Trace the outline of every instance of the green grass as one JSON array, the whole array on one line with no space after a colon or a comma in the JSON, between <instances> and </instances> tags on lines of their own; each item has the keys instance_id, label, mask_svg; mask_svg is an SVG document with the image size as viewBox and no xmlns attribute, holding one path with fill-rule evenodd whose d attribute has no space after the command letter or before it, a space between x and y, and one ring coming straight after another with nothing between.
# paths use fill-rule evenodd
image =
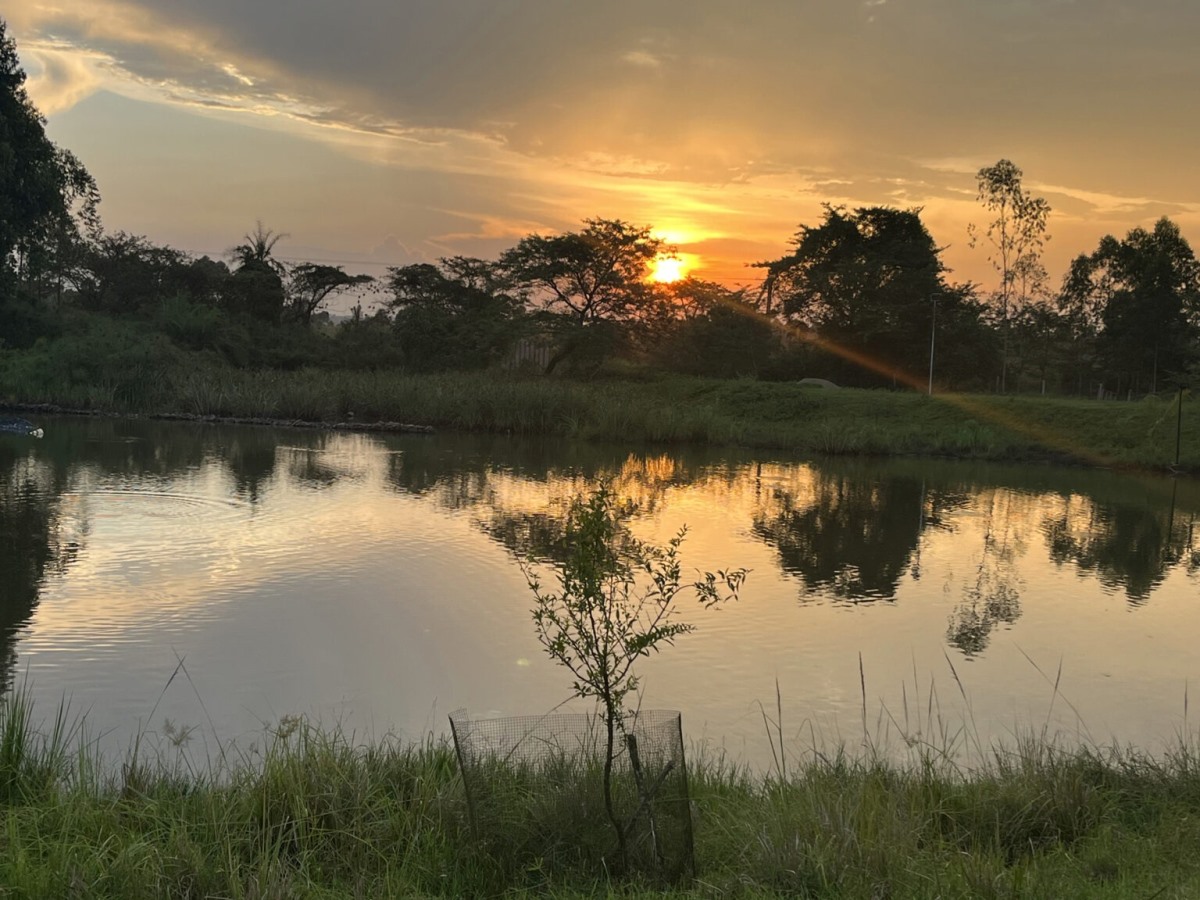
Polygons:
<instances>
[{"instance_id":1,"label":"green grass","mask_svg":"<svg viewBox=\"0 0 1200 900\"><path fill-rule=\"evenodd\" d=\"M770 775L754 774L714 759L693 762L690 774L698 872L695 882L672 889L612 876L568 853L551 853L546 844L474 837L452 748L439 741L354 743L343 734L290 719L264 735L262 747L201 769L190 764L182 732L155 754L133 753L121 765L109 766L89 751L81 729L59 714L42 726L19 693L0 703L0 890L4 897L139 898L283 898L604 896L931 898L1171 898L1200 896L1200 754L1188 739L1164 757L1090 747L1067 749L1037 737L991 752L971 769L919 744L898 758L867 748L858 755L810 750L790 766L781 761ZM510 826L537 812L543 833L572 836L589 827L569 803L546 802L561 791L562 771L526 774L524 799L505 812Z\"/></svg>"},{"instance_id":2,"label":"green grass","mask_svg":"<svg viewBox=\"0 0 1200 900\"><path fill-rule=\"evenodd\" d=\"M786 383L657 376L579 380L523 376L501 372L406 375L398 372L241 370L177 349L127 348L119 356L121 366L70 363L36 351L0 353L0 403L49 403L65 408L139 414L180 413L198 416L253 417L328 423L385 421L431 425L442 429L607 441L728 445L838 455L913 455L1013 461L1049 461L1165 469L1175 464L1176 399L1153 397L1131 402L964 395L925 396L919 393L847 389L828 391ZM1200 404L1191 396L1184 401L1180 468L1200 470Z\"/></svg>"}]
</instances>

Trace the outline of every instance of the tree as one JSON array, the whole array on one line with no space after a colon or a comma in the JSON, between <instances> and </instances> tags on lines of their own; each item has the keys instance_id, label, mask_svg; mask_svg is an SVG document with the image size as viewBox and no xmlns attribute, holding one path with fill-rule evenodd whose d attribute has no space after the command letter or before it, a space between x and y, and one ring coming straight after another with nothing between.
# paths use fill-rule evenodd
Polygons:
<instances>
[{"instance_id":1,"label":"tree","mask_svg":"<svg viewBox=\"0 0 1200 900\"><path fill-rule=\"evenodd\" d=\"M349 275L339 266L302 263L292 269L287 287L288 309L295 319L306 326L310 325L313 316L332 295L350 288L374 282L373 277L366 275Z\"/></svg>"},{"instance_id":2,"label":"tree","mask_svg":"<svg viewBox=\"0 0 1200 900\"><path fill-rule=\"evenodd\" d=\"M282 277L286 272L286 266L273 255L274 246L286 235L274 233L259 221L254 232L243 236L243 242L230 250L229 255L236 267L233 276L228 283L225 298L227 305L265 322L276 324L280 321L286 298Z\"/></svg>"},{"instance_id":3,"label":"tree","mask_svg":"<svg viewBox=\"0 0 1200 900\"><path fill-rule=\"evenodd\" d=\"M214 307L219 304L224 288L231 274L225 262L211 259L206 255L190 261L185 271L178 276L186 293L192 302L206 306Z\"/></svg>"},{"instance_id":4,"label":"tree","mask_svg":"<svg viewBox=\"0 0 1200 900\"><path fill-rule=\"evenodd\" d=\"M264 228L262 222L258 221L254 232L243 235L243 243L237 245L228 252L239 269L249 266L262 266L270 269L280 276L286 274L286 266L272 254L278 242L289 235L274 232L270 229Z\"/></svg>"},{"instance_id":5,"label":"tree","mask_svg":"<svg viewBox=\"0 0 1200 900\"><path fill-rule=\"evenodd\" d=\"M1035 197L1021 186L1022 170L1005 158L993 165L981 168L977 174L978 199L995 217L988 225L984 234L992 249L989 260L1000 276L1000 285L996 294L1000 304L999 321L1003 336L1000 384L1002 392L1006 389L1009 346L1010 314L1012 306L1022 307L1030 296L1044 292L1047 275L1041 261L1041 252L1047 237L1046 232L1050 206L1044 198ZM977 230L972 225L969 229L972 245L978 240Z\"/></svg>"},{"instance_id":6,"label":"tree","mask_svg":"<svg viewBox=\"0 0 1200 900\"><path fill-rule=\"evenodd\" d=\"M637 660L674 643L676 638L695 629L677 618L676 602L685 591L678 553L687 529L683 529L662 548L639 541L620 529L620 517L629 513L606 484L589 496L574 498L568 513L565 535L566 558L557 567L558 591L545 591L530 562L523 569L536 601L532 613L537 638L551 658L571 672L575 697L597 701L605 725L606 749L603 764L603 791L607 816L616 833L620 856L625 856L625 826L617 819L613 804L612 773L618 733L625 733L625 700L639 683L633 669ZM705 574L689 588L706 609L736 597L747 573L742 569Z\"/></svg>"},{"instance_id":7,"label":"tree","mask_svg":"<svg viewBox=\"0 0 1200 900\"><path fill-rule=\"evenodd\" d=\"M795 251L780 259L759 264L768 271L765 293L779 303L783 318L821 346L848 359L855 367L846 371L849 378L861 377L864 366L891 378L902 372L914 380L927 364L933 313L932 296L938 295L938 329L972 312L967 290L946 285L939 250L920 218L920 209L900 210L888 207L862 207L851 212L826 204L824 221L817 227L802 226L794 239Z\"/></svg>"},{"instance_id":8,"label":"tree","mask_svg":"<svg viewBox=\"0 0 1200 900\"><path fill-rule=\"evenodd\" d=\"M552 357L546 371L551 371L564 359L593 343L611 344L614 329L601 323L626 323L651 316L661 297L647 281L649 266L665 245L652 235L649 227L638 228L621 220L587 219L583 230L549 237L531 234L501 256L498 267L526 301L566 316L562 349Z\"/></svg>"},{"instance_id":9,"label":"tree","mask_svg":"<svg viewBox=\"0 0 1200 900\"><path fill-rule=\"evenodd\" d=\"M388 269L387 282L393 296L388 305L395 312L394 326L406 366L417 370L460 369L480 368L496 362L506 353L517 335L522 307L520 300L504 290L494 264L473 258L451 257L440 261L439 265L418 264Z\"/></svg>"},{"instance_id":10,"label":"tree","mask_svg":"<svg viewBox=\"0 0 1200 900\"><path fill-rule=\"evenodd\" d=\"M667 284L662 285L658 288L665 297L664 312L669 318L688 320L709 315L716 309L723 307L747 308L751 306L744 289L732 290L721 284L689 276Z\"/></svg>"},{"instance_id":11,"label":"tree","mask_svg":"<svg viewBox=\"0 0 1200 900\"><path fill-rule=\"evenodd\" d=\"M1040 299L1017 310L1012 319L1011 326L1017 337L1018 356L1022 365L1020 370L1031 374L1044 393L1048 383L1057 388L1062 386L1058 382L1070 372L1072 363L1083 347L1073 346L1076 342L1071 321L1050 303ZM1020 389L1019 374L1017 388Z\"/></svg>"},{"instance_id":12,"label":"tree","mask_svg":"<svg viewBox=\"0 0 1200 900\"><path fill-rule=\"evenodd\" d=\"M1123 241L1109 235L1102 238L1095 253L1074 259L1058 299L1060 309L1085 332L1095 336L1100 355L1111 371L1130 386L1156 391L1162 373L1181 374L1197 356L1196 342L1200 323L1200 264L1176 223L1163 216L1149 232L1141 227L1131 230Z\"/></svg>"},{"instance_id":13,"label":"tree","mask_svg":"<svg viewBox=\"0 0 1200 900\"><path fill-rule=\"evenodd\" d=\"M637 315L647 294L646 275L650 264L663 247L663 241L652 237L649 228L637 228L619 220L588 219L582 231L547 237L535 234L527 237L500 257L500 265L515 284L530 293L530 298L550 309L561 309L581 324L605 318L622 319Z\"/></svg>"},{"instance_id":14,"label":"tree","mask_svg":"<svg viewBox=\"0 0 1200 900\"><path fill-rule=\"evenodd\" d=\"M668 299L667 308L673 313L655 344L655 356L674 370L693 374L720 377L756 376L773 363L782 343L778 323L763 314L746 298L744 290L731 290L720 285L688 278L663 287Z\"/></svg>"},{"instance_id":15,"label":"tree","mask_svg":"<svg viewBox=\"0 0 1200 900\"><path fill-rule=\"evenodd\" d=\"M145 237L122 232L98 237L88 244L80 268L74 280L80 303L86 309L116 314L132 314L152 312L161 306L166 299L186 292L190 262L183 253L166 246L156 246Z\"/></svg>"},{"instance_id":16,"label":"tree","mask_svg":"<svg viewBox=\"0 0 1200 900\"><path fill-rule=\"evenodd\" d=\"M23 86L27 77L19 65L14 41L7 36L5 20L0 19L0 288L11 279L37 279L53 258L60 244L78 238L81 229L93 232L99 228L97 208L100 198L94 181L74 154L57 147L45 136L45 121L32 104Z\"/></svg>"}]
</instances>

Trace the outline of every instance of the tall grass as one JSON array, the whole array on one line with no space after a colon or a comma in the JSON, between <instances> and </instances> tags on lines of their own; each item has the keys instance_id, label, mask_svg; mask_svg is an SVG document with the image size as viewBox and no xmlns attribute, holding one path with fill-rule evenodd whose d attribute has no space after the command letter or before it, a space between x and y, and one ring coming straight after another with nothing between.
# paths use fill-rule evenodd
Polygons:
<instances>
[{"instance_id":1,"label":"tall grass","mask_svg":"<svg viewBox=\"0 0 1200 900\"><path fill-rule=\"evenodd\" d=\"M963 395L928 397L920 394L846 389L823 391L792 384L670 376L582 381L491 372L408 375L396 371L238 370L204 356L126 351L115 368L99 362L82 366L54 355L0 353L0 403L50 403L66 408L142 414L171 413L224 417L251 417L333 423L386 421L432 425L452 430L572 437L591 440L674 442L746 446L831 454L932 455L995 460L1047 460L1171 468L1175 459L1177 400L1151 398L1130 402ZM1181 469L1200 470L1200 407L1189 397L1183 403Z\"/></svg>"},{"instance_id":2,"label":"tall grass","mask_svg":"<svg viewBox=\"0 0 1200 900\"><path fill-rule=\"evenodd\" d=\"M82 728L62 710L42 723L20 693L0 701L0 881L6 896L113 898L312 898L640 895L712 897L1192 897L1200 892L1200 752L1187 735L1169 752L1154 757L1131 749L1060 745L1039 731L965 765L951 747L939 746L938 712L927 698L889 717L908 750L898 757L873 740L856 752L820 746L793 748L765 775L711 756L692 763L690 775L699 873L693 884L669 891L636 881L613 880L576 851L604 821L580 812L569 785L585 771L524 771L513 809L496 811L521 829L489 836L472 834L453 749L437 739L414 744L385 739L367 743L290 718L264 733L261 745L204 766L180 765L181 740L168 740L155 754L135 753L113 766L94 757ZM970 739L945 727L939 733L952 742ZM783 736L782 721L764 720Z\"/></svg>"}]
</instances>

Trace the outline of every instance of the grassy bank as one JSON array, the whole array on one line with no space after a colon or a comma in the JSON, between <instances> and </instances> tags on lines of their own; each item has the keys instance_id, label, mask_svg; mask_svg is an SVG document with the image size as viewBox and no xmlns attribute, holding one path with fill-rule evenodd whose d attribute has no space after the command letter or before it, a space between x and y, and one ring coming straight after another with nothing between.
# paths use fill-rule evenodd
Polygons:
<instances>
[{"instance_id":1,"label":"grassy bank","mask_svg":"<svg viewBox=\"0 0 1200 900\"><path fill-rule=\"evenodd\" d=\"M530 807L511 810L511 821L524 841L506 832L502 857L472 836L453 750L442 743L360 745L292 720L266 736L263 750L197 772L183 748L166 747L153 763L128 761L112 770L91 757L64 722L39 728L20 699L3 705L0 756L0 880L5 896L95 898L314 898L514 896L635 896L664 889L580 868L525 822ZM727 766L693 761L691 775L698 878L663 896L716 897L978 898L983 897L1193 897L1200 893L1200 757L1188 746L1163 760L1131 752L1065 751L1032 740L969 773L917 752L905 763L812 754L800 768L757 777ZM595 810L572 823L605 824ZM554 831L554 820L535 823Z\"/></svg>"},{"instance_id":2,"label":"grassy bank","mask_svg":"<svg viewBox=\"0 0 1200 900\"><path fill-rule=\"evenodd\" d=\"M1166 468L1175 463L1176 399L1149 398L1130 402L960 395L927 396L912 392L812 389L795 384L666 376L584 381L519 376L494 372L412 376L397 373L314 370L256 372L231 368L201 359L133 362L119 370L93 369L11 352L0 356L0 403L51 403L65 408L146 414L173 412L202 416L259 417L322 422L389 421L434 425L443 429L576 437L593 440L707 443L835 454L926 455L995 460L1045 460ZM1184 400L1180 467L1200 470L1200 402Z\"/></svg>"}]
</instances>

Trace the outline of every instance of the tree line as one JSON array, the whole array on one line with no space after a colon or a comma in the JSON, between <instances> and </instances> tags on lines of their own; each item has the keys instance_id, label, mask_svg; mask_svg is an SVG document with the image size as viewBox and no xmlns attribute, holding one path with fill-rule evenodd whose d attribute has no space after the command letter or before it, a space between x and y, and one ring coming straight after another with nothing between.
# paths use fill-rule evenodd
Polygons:
<instances>
[{"instance_id":1,"label":"tree line","mask_svg":"<svg viewBox=\"0 0 1200 900\"><path fill-rule=\"evenodd\" d=\"M197 257L125 232L105 233L98 213L99 191L79 159L46 138L43 119L27 96L14 44L0 19L0 348L20 350L85 332L95 353L130 340L129 326L177 349L203 353L238 367L399 367L413 371L522 366L547 373L636 367L724 377L792 378L818 376L853 385L924 386L927 377L941 388L1117 395L1156 393L1200 378L1200 266L1178 226L1169 219L1101 240L1094 252L1077 255L1058 289L1052 288L1041 258L1051 207L1022 186L1022 170L1006 159L978 171L978 199L991 221L971 233L971 243L985 247L996 272L995 288L950 281L939 248L915 208L825 206L819 222L800 226L786 255L753 264L758 284L736 289L694 278L659 284L649 277L656 260L677 252L647 228L616 219L588 219L574 232L528 235L493 260L457 257L389 268L382 278L348 274L342 267L308 262L287 266L273 252L282 235L259 224L221 258ZM330 300L347 291L358 297L352 316L339 322L326 311Z\"/></svg>"}]
</instances>

